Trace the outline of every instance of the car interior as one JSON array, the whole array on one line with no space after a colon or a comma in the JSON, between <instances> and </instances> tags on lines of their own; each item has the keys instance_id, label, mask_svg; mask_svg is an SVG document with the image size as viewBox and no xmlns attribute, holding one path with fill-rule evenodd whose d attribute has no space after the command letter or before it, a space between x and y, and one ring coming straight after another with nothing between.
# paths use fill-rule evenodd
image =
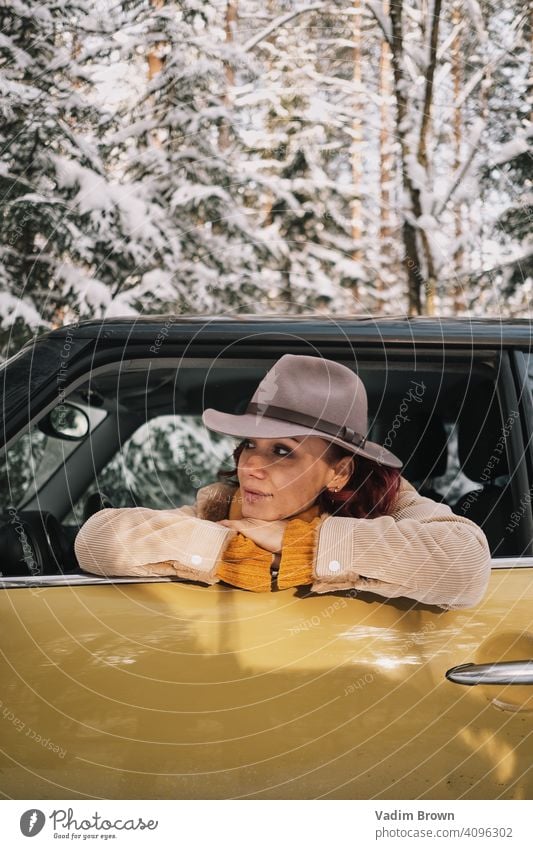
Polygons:
<instances>
[{"instance_id":1,"label":"car interior","mask_svg":"<svg viewBox=\"0 0 533 849\"><path fill-rule=\"evenodd\" d=\"M231 453L239 440L208 432L200 418L206 407L242 414L261 379L276 359L194 358L178 361L168 358L155 362L130 360L98 368L72 388L64 403L81 411L87 419L87 433L65 438L53 431L49 412L24 436L31 460L31 478L17 481L14 472L21 457L16 444L9 450L2 471L9 495L2 507L13 506L36 552L37 568L44 574L79 571L73 551L73 541L83 521L102 507L154 506L171 508L194 502L196 489L217 479L219 471L233 468ZM393 360L362 356L355 366L367 389L369 408L368 439L385 445L404 462L402 473L423 495L449 505L453 511L476 522L485 531L494 558L523 554L523 541L510 525L513 502L507 439L501 437L506 419L493 368L487 362L471 363L468 368L448 355L445 368L439 358L418 360L399 355ZM27 574L28 562L20 556L20 532L16 540L11 522L4 522L0 543L10 574Z\"/></svg>"}]
</instances>

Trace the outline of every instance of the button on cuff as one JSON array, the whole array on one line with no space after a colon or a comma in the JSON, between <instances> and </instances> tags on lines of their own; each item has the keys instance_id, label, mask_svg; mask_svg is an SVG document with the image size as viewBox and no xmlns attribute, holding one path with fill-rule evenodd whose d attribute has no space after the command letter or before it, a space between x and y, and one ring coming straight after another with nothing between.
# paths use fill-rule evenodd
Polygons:
<instances>
[{"instance_id":1,"label":"button on cuff","mask_svg":"<svg viewBox=\"0 0 533 849\"><path fill-rule=\"evenodd\" d=\"M358 520L349 518L328 516L321 525L319 531L318 547L314 569L314 579L333 583L349 578L354 570L353 533Z\"/></svg>"}]
</instances>

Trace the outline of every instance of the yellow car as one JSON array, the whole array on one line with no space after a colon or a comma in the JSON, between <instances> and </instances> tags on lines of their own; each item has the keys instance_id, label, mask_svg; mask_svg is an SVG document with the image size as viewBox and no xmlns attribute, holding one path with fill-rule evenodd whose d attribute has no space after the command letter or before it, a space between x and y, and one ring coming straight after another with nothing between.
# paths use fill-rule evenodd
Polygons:
<instances>
[{"instance_id":1,"label":"yellow car","mask_svg":"<svg viewBox=\"0 0 533 849\"><path fill-rule=\"evenodd\" d=\"M172 798L529 799L533 793L533 635L533 475L530 322L445 319L358 319L353 317L241 316L233 317L153 316L79 323L41 336L3 364L1 587L0 763L3 793L9 798ZM200 420L206 406L241 413L262 375L285 352L321 354L358 370L369 392L371 438L386 445L405 462L402 474L420 490L484 527L494 560L489 590L478 607L454 611L349 591L314 596L305 588L255 594L220 584L209 586L166 578L102 579L80 571L72 544L82 522L105 506L168 508L193 503L196 491L230 466L234 440L206 431Z\"/></svg>"}]
</instances>

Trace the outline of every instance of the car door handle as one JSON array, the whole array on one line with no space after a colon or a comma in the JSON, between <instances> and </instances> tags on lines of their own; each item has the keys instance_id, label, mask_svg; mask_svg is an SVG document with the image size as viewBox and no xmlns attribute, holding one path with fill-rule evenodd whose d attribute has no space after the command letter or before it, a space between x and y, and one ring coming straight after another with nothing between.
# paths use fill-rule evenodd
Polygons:
<instances>
[{"instance_id":1,"label":"car door handle","mask_svg":"<svg viewBox=\"0 0 533 849\"><path fill-rule=\"evenodd\" d=\"M446 678L455 683L467 685L488 684L496 685L519 684L533 684L533 660L518 660L481 664L467 663L450 668L445 674Z\"/></svg>"}]
</instances>

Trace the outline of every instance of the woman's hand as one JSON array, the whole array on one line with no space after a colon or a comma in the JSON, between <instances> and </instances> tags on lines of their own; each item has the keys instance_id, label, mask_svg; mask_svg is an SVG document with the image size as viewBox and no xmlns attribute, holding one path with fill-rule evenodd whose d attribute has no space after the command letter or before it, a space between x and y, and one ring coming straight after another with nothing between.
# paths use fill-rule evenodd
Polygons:
<instances>
[{"instance_id":1,"label":"woman's hand","mask_svg":"<svg viewBox=\"0 0 533 849\"><path fill-rule=\"evenodd\" d=\"M272 521L256 519L241 519L231 520L225 519L217 523L233 529L250 539L262 548L272 552L280 552L282 548L282 542L284 533L289 520L276 520Z\"/></svg>"}]
</instances>

